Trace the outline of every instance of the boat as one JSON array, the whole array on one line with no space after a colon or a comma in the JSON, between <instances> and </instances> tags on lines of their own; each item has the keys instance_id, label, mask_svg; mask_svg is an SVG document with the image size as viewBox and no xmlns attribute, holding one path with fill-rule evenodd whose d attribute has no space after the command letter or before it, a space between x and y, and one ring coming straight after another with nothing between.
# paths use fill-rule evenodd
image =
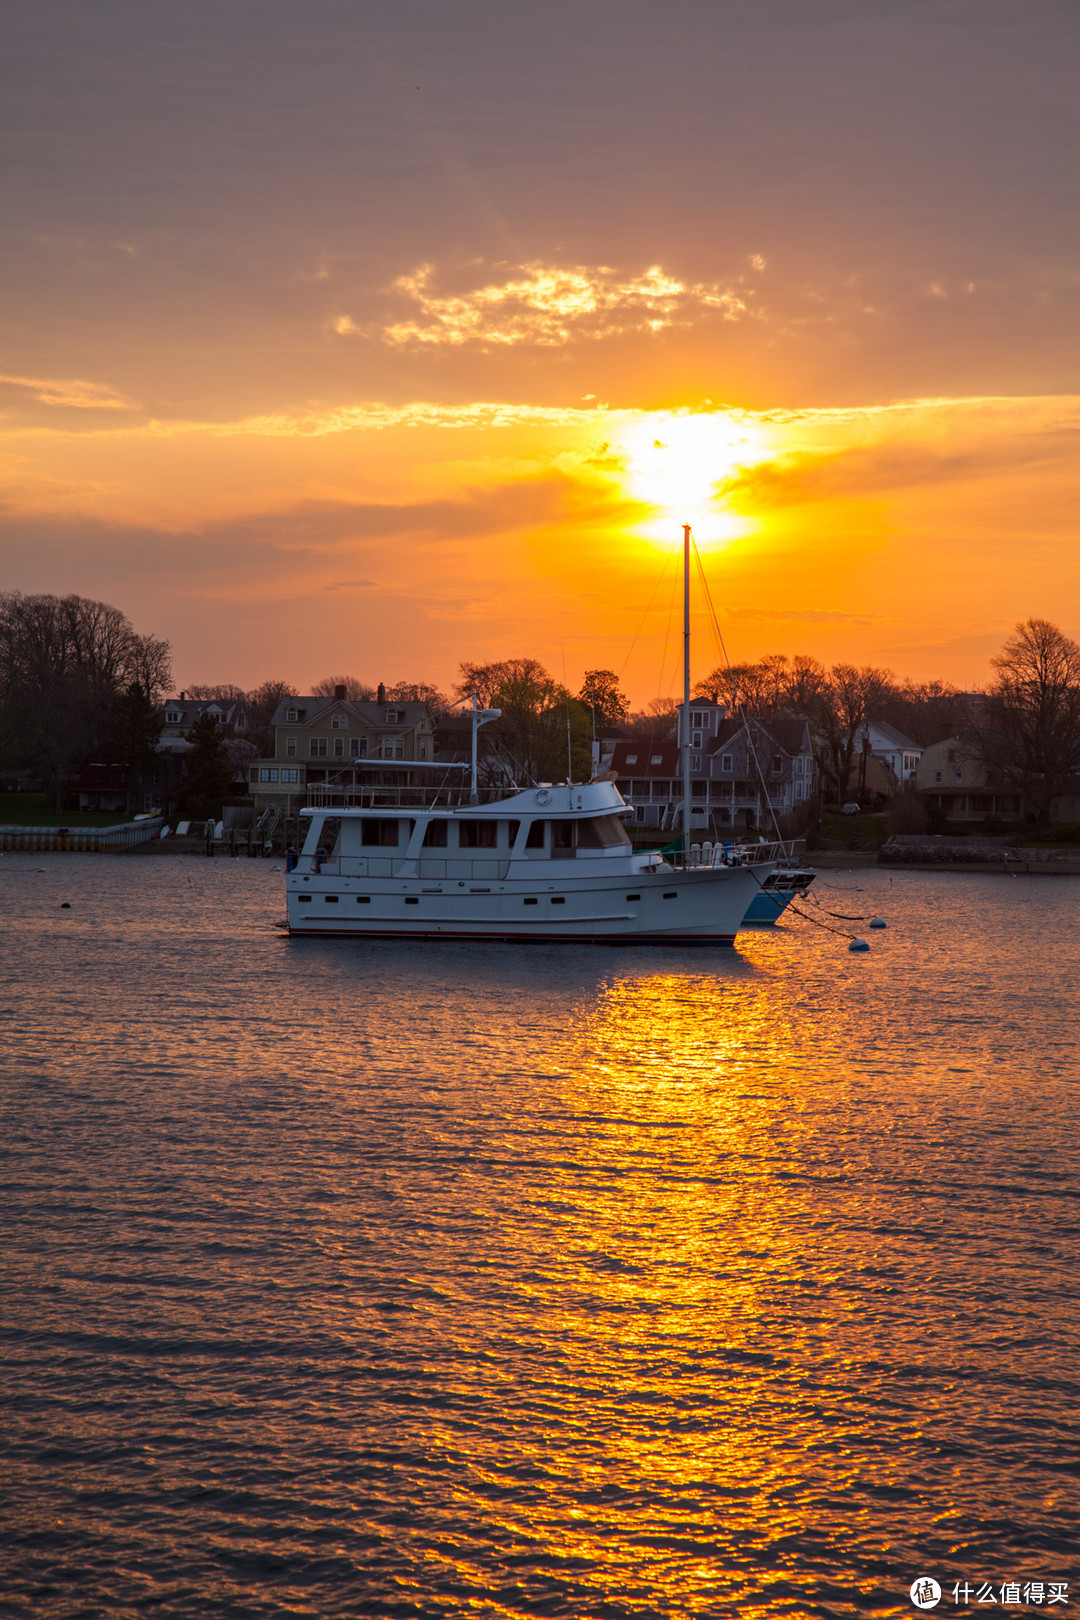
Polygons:
<instances>
[{"instance_id":1,"label":"boat","mask_svg":"<svg viewBox=\"0 0 1080 1620\"><path fill-rule=\"evenodd\" d=\"M683 854L667 857L659 849L635 851L622 821L634 811L611 778L511 788L481 801L477 780L477 729L500 711L479 709L473 698L471 790L442 789L421 805L353 807L313 804L300 812L310 820L300 855L285 881L289 932L297 936L729 946L783 851L765 846L717 847L706 862L691 844L690 748L683 748ZM684 717L690 718L689 619L690 527L684 526Z\"/></svg>"},{"instance_id":2,"label":"boat","mask_svg":"<svg viewBox=\"0 0 1080 1620\"><path fill-rule=\"evenodd\" d=\"M765 880L761 888L754 897L744 917L744 923L775 923L792 901L805 895L817 874L811 869L801 866L794 867L786 863L776 867Z\"/></svg>"}]
</instances>

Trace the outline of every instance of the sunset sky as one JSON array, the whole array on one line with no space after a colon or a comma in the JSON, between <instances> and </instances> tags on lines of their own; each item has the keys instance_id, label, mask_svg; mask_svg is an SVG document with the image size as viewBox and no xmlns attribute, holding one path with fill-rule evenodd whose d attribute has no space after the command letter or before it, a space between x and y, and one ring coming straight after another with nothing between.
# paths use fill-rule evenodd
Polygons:
<instances>
[{"instance_id":1,"label":"sunset sky","mask_svg":"<svg viewBox=\"0 0 1080 1620\"><path fill-rule=\"evenodd\" d=\"M693 523L732 659L779 651L889 665L899 674L977 684L1016 619L1042 614L1080 638L1080 580L1076 544L1076 94L1080 16L1074 0L562 0L531 6L512 0L22 0L0 12L6 134L0 403L3 588L100 596L173 644L176 684L353 675L451 684L458 661L531 654L575 686L589 666L616 669L637 704L675 689L675 643L665 652L679 523ZM704 672L719 656L700 614L694 664Z\"/></svg>"}]
</instances>

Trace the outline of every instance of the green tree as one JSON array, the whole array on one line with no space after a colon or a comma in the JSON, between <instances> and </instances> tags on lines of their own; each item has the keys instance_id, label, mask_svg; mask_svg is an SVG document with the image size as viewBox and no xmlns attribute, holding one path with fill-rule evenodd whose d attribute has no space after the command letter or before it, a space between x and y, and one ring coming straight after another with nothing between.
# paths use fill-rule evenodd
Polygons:
<instances>
[{"instance_id":1,"label":"green tree","mask_svg":"<svg viewBox=\"0 0 1080 1620\"><path fill-rule=\"evenodd\" d=\"M619 688L618 677L613 671L602 669L586 671L577 699L582 706L595 712L598 727L614 725L626 719L630 711L629 702Z\"/></svg>"},{"instance_id":2,"label":"green tree","mask_svg":"<svg viewBox=\"0 0 1080 1620\"><path fill-rule=\"evenodd\" d=\"M188 741L192 744L185 758L186 779L183 795L186 812L194 819L206 819L219 816L224 801L231 789L233 770L220 727L212 715L205 711L195 722L188 733Z\"/></svg>"}]
</instances>

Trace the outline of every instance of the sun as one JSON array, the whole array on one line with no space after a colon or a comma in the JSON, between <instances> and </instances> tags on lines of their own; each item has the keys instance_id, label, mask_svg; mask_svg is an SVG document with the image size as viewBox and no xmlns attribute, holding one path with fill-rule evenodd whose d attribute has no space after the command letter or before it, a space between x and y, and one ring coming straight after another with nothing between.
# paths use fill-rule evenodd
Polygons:
<instances>
[{"instance_id":1,"label":"sun","mask_svg":"<svg viewBox=\"0 0 1080 1620\"><path fill-rule=\"evenodd\" d=\"M756 424L724 411L647 413L624 427L621 436L629 495L654 510L637 528L642 539L668 541L679 524L689 522L699 543L716 544L740 537L752 527L746 519L724 510L716 489L742 465L761 460L766 453L761 430Z\"/></svg>"}]
</instances>

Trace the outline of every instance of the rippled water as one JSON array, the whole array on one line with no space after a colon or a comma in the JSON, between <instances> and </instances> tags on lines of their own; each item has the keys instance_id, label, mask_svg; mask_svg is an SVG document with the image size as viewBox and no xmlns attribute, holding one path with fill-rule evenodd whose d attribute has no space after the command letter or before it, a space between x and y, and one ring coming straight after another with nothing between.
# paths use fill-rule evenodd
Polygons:
<instances>
[{"instance_id":1,"label":"rippled water","mask_svg":"<svg viewBox=\"0 0 1080 1620\"><path fill-rule=\"evenodd\" d=\"M0 858L4 1274L2 1477L7 1494L0 1613L23 1616L660 1616L912 1614L907 1587L917 1574L953 1580L1071 1580L1077 1495L1078 880L908 873L825 874L818 898L836 910L887 916L868 957L808 923L741 935L738 952L291 941L278 934L283 880L263 862L9 855Z\"/></svg>"}]
</instances>

